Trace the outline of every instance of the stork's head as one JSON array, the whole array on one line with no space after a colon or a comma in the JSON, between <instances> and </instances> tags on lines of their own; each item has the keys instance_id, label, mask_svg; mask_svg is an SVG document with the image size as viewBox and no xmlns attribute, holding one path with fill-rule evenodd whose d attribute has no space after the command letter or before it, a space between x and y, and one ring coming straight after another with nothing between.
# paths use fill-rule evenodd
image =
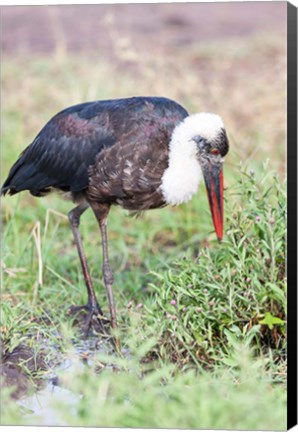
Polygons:
<instances>
[{"instance_id":1,"label":"stork's head","mask_svg":"<svg viewBox=\"0 0 298 432\"><path fill-rule=\"evenodd\" d=\"M227 135L222 120L218 115L206 113L198 113L185 118L174 130L170 144L169 167L163 177L163 190L168 202L174 204L178 204L189 199L197 189L202 173L204 178L214 226L218 239L221 240L223 235L223 157L228 153L229 147Z\"/></svg>"},{"instance_id":2,"label":"stork's head","mask_svg":"<svg viewBox=\"0 0 298 432\"><path fill-rule=\"evenodd\" d=\"M214 114L207 114L203 113L197 115L197 119L204 124L204 129L197 135L192 138L195 142L197 146L198 158L204 177L211 212L214 226L218 240L221 240L223 236L223 158L229 151L229 144L226 132L222 121L220 117Z\"/></svg>"}]
</instances>

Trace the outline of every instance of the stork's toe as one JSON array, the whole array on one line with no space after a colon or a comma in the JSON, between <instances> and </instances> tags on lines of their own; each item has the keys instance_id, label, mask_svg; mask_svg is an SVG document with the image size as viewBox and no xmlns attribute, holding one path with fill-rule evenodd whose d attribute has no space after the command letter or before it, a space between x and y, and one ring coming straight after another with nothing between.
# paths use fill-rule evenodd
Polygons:
<instances>
[{"instance_id":1,"label":"stork's toe","mask_svg":"<svg viewBox=\"0 0 298 432\"><path fill-rule=\"evenodd\" d=\"M68 314L74 316L74 323L80 325L82 329L84 339L88 338L90 333L91 329L96 333L101 334L103 336L107 336L107 332L106 327L111 323L103 314L99 306L92 307L88 305L76 306L71 306L68 311Z\"/></svg>"}]
</instances>

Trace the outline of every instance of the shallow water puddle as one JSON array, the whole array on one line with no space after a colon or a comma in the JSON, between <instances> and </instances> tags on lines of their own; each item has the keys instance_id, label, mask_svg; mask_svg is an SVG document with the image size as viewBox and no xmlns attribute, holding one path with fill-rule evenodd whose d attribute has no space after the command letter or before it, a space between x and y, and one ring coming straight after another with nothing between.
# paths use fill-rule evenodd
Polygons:
<instances>
[{"instance_id":1,"label":"shallow water puddle","mask_svg":"<svg viewBox=\"0 0 298 432\"><path fill-rule=\"evenodd\" d=\"M106 354L111 354L114 350L108 342L99 342L97 338L89 338L88 340L75 343L63 357L63 361L60 362L58 366L54 368L44 380L45 384L33 394L19 399L17 403L21 408L27 423L32 425L67 426L67 424L63 419L63 415L60 410L54 408L67 403L68 415L71 414L68 407L75 412L78 403L83 396L76 393L67 388L67 380L63 378L83 371L94 364L94 356L99 353ZM103 366L105 367L113 367L113 364ZM61 357L61 353L57 353L57 358Z\"/></svg>"},{"instance_id":2,"label":"shallow water puddle","mask_svg":"<svg viewBox=\"0 0 298 432\"><path fill-rule=\"evenodd\" d=\"M59 403L67 401L74 411L81 396L69 390L53 384L47 384L45 388L32 395L21 400L17 403L24 409L24 415L28 424L28 422L32 425L62 426L67 426L68 424L61 417L61 412L55 409L55 408Z\"/></svg>"}]
</instances>

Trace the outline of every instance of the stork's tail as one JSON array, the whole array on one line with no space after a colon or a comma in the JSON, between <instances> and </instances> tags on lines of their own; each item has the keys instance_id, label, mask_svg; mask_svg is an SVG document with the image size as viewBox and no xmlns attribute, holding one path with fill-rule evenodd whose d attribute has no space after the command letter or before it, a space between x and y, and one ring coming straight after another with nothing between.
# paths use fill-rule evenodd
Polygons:
<instances>
[{"instance_id":1,"label":"stork's tail","mask_svg":"<svg viewBox=\"0 0 298 432\"><path fill-rule=\"evenodd\" d=\"M30 165L26 164L24 160L24 151L15 163L10 170L7 178L3 184L0 190L0 195L7 195L5 194L13 195L23 190L27 189L27 182L30 177L30 169Z\"/></svg>"},{"instance_id":2,"label":"stork's tail","mask_svg":"<svg viewBox=\"0 0 298 432\"><path fill-rule=\"evenodd\" d=\"M18 192L14 184L13 179L13 174L10 172L7 178L3 184L0 190L0 195L3 196L1 195L5 196L8 192L9 195L12 195Z\"/></svg>"}]
</instances>

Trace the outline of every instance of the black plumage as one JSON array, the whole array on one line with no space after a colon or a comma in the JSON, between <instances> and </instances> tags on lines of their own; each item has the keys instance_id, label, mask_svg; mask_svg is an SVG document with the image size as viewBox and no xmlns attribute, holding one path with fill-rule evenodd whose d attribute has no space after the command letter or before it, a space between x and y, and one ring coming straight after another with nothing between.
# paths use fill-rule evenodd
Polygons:
<instances>
[{"instance_id":1,"label":"black plumage","mask_svg":"<svg viewBox=\"0 0 298 432\"><path fill-rule=\"evenodd\" d=\"M174 128L182 119L188 115L186 110L175 102L164 98L137 97L133 98L91 102L81 104L65 109L53 117L43 128L32 143L25 149L11 169L7 179L2 187L2 193L14 194L24 190L29 190L32 195L39 196L43 195L55 188L65 192L72 192L74 200L89 187L90 172L94 174L99 184L94 187L94 180L91 185L90 197L116 203L119 193L122 199L126 198L125 190L121 190L122 185L112 180L112 174L117 170L125 170L124 161L138 160L139 168L142 164L149 176L153 176L152 170L156 165L152 157L158 160L158 155L154 154L150 150L156 143L160 141L160 153L167 151L169 139ZM100 187L100 183L107 184L110 179L113 184L96 192L96 187ZM127 194L132 194L130 188ZM96 166L92 167L96 160Z\"/></svg>"},{"instance_id":2,"label":"black plumage","mask_svg":"<svg viewBox=\"0 0 298 432\"><path fill-rule=\"evenodd\" d=\"M79 255L88 291L88 303L85 307L88 311L85 333L88 334L91 323L96 318L104 331L104 321L101 309L97 302L90 275L79 231L80 216L90 205L99 223L103 241L103 274L109 300L112 327L116 327L116 314L112 289L113 278L108 259L106 227L106 221L110 205L118 204L129 210L140 211L151 208L161 207L166 203L159 189L162 176L168 165L169 142L174 129L188 114L184 108L172 100L155 97L133 97L133 98L91 102L76 105L59 112L47 123L34 140L23 152L11 169L8 176L1 189L1 193L12 195L27 189L33 196L42 196L54 190L70 193L70 198L79 204L68 214Z\"/></svg>"}]
</instances>

